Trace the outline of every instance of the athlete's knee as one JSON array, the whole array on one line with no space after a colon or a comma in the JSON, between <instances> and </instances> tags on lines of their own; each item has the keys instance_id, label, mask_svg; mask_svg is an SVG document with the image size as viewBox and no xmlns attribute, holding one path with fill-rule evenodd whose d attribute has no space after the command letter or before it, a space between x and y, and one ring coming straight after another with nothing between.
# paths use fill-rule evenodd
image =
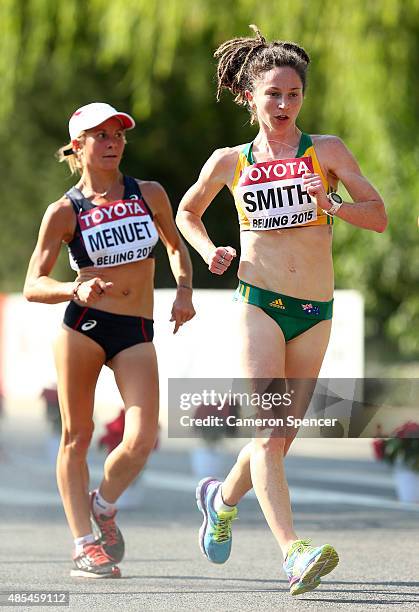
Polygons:
<instances>
[{"instance_id":1,"label":"athlete's knee","mask_svg":"<svg viewBox=\"0 0 419 612\"><path fill-rule=\"evenodd\" d=\"M249 461L250 455L252 451L252 444L251 442L247 444L241 449L241 450L237 458L237 463L243 464L247 464Z\"/></svg>"},{"instance_id":2,"label":"athlete's knee","mask_svg":"<svg viewBox=\"0 0 419 612\"><path fill-rule=\"evenodd\" d=\"M286 448L287 439L282 437L277 437L273 436L268 438L255 439L253 449L254 452L261 452L267 455L279 455L283 456Z\"/></svg>"},{"instance_id":3,"label":"athlete's knee","mask_svg":"<svg viewBox=\"0 0 419 612\"><path fill-rule=\"evenodd\" d=\"M284 456L286 456L290 448L290 447L294 440L296 436L294 434L294 436L287 438L286 438L284 446Z\"/></svg>"},{"instance_id":4,"label":"athlete's knee","mask_svg":"<svg viewBox=\"0 0 419 612\"><path fill-rule=\"evenodd\" d=\"M131 436L123 440L123 446L125 451L129 456L133 463L142 463L150 454L155 446L156 436L153 437L152 435L144 436L138 435L140 436Z\"/></svg>"},{"instance_id":5,"label":"athlete's knee","mask_svg":"<svg viewBox=\"0 0 419 612\"><path fill-rule=\"evenodd\" d=\"M62 447L64 452L72 456L76 456L85 457L88 451L92 438L94 427L93 422L83 427L73 427L64 430Z\"/></svg>"}]
</instances>

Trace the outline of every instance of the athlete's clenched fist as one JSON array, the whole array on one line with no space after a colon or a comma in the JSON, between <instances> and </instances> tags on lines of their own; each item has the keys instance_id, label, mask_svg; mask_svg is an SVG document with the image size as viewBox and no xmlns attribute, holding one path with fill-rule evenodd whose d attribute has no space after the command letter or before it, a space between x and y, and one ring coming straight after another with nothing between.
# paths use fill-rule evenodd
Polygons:
<instances>
[{"instance_id":1,"label":"athlete's clenched fist","mask_svg":"<svg viewBox=\"0 0 419 612\"><path fill-rule=\"evenodd\" d=\"M74 297L84 304L90 305L96 303L108 290L112 288L113 284L112 282L106 282L98 277L97 277L84 281L79 281L75 284L74 293Z\"/></svg>"},{"instance_id":2,"label":"athlete's clenched fist","mask_svg":"<svg viewBox=\"0 0 419 612\"><path fill-rule=\"evenodd\" d=\"M236 252L234 248L228 246L226 247L218 247L211 251L210 252L207 258L208 267L211 272L215 274L222 275L228 268L231 264L233 260L236 256Z\"/></svg>"}]
</instances>

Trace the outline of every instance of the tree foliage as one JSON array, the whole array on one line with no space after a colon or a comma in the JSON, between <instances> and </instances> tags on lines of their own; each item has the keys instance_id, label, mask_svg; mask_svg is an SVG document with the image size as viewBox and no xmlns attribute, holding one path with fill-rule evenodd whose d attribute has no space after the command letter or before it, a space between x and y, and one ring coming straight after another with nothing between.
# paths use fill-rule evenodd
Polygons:
<instances>
[{"instance_id":1,"label":"tree foliage","mask_svg":"<svg viewBox=\"0 0 419 612\"><path fill-rule=\"evenodd\" d=\"M1 201L3 227L0 290L19 290L45 205L59 197L73 182L66 169L55 162L53 152L68 140L67 120L75 108L92 100L105 100L135 115L139 128L130 135L124 168L129 173L162 181L175 206L213 149L251 140L255 133L244 110L235 106L227 94L216 104L213 50L226 38L248 34L248 23L257 23L267 38L298 41L312 54L308 90L299 125L310 133L332 133L341 136L355 154L365 174L376 185L387 203L390 224L384 235L363 231L343 222L336 221L334 245L337 286L360 289L366 298L368 336L385 336L402 356L419 355L419 326L417 201L419 194L417 133L419 128L417 60L419 49L419 9L417 0L353 0L349 2L330 0L255 3L248 0L112 0L1 0L0 5L0 74L1 80L0 121L1 168L4 192ZM238 245L238 231L230 195L223 192L205 216L209 231L217 242ZM195 258L195 284L202 286L214 285L200 259ZM159 262L157 285L171 284L167 263ZM70 278L64 258L55 272L61 278ZM219 286L234 286L232 274L219 280Z\"/></svg>"}]
</instances>

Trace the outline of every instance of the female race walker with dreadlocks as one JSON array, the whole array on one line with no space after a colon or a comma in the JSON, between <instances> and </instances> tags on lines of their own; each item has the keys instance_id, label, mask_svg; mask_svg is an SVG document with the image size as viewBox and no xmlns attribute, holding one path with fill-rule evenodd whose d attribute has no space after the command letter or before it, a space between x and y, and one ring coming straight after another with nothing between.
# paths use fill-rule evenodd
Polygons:
<instances>
[{"instance_id":1,"label":"female race walker with dreadlocks","mask_svg":"<svg viewBox=\"0 0 419 612\"><path fill-rule=\"evenodd\" d=\"M239 268L239 284L236 297L241 333L241 376L250 379L276 379L317 378L329 340L333 299L332 232L334 216L361 228L382 232L386 226L386 214L381 196L362 174L356 161L342 141L334 136L307 135L297 127L296 121L303 102L309 56L295 43L267 42L255 26L251 26L256 33L256 38L239 38L227 41L218 48L214 56L218 59L218 98L223 87L230 90L238 104L248 106L253 121L260 127L256 138L250 143L216 150L205 164L196 183L188 190L180 205L176 221L184 236L201 255L212 273L222 275L237 255L231 246L215 246L200 219L223 185L227 185L235 200L241 231L241 258ZM223 483L208 478L200 482L197 491L198 506L205 517L199 534L201 547L208 560L222 564L228 559L231 548L231 522L237 514L236 504L253 486L267 521L282 551L291 594L295 595L317 588L321 578L338 564L338 555L330 545L312 547L307 540L299 540L294 530L283 460L293 438L264 434L242 448L236 463ZM354 200L347 204L335 193L340 180Z\"/></svg>"},{"instance_id":2,"label":"female race walker with dreadlocks","mask_svg":"<svg viewBox=\"0 0 419 612\"><path fill-rule=\"evenodd\" d=\"M28 300L52 304L69 301L55 346L59 400L62 419L62 435L57 464L57 478L66 516L75 541L73 576L99 578L120 577L119 564L124 554L124 541L115 521L116 501L141 470L154 446L157 434L159 401L157 363L153 341L153 289L154 267L153 250L160 236L166 248L177 287L171 320L175 322L174 331L195 315L192 303L192 270L188 252L176 229L169 200L162 186L152 181L135 179L122 174L119 167L125 146L125 130L135 128L134 119L104 103L92 103L78 109L69 121L70 144L60 150L60 158L68 160L72 171L81 175L77 185L48 207L42 222L36 247L30 261L24 292ZM112 369L125 406L125 426L123 440L107 457L104 468L104 477L98 490L89 493L89 479L86 457L93 430L93 409L95 388L100 371L105 364ZM77 271L76 282L59 282L49 277L63 242L68 245L72 267Z\"/></svg>"}]
</instances>

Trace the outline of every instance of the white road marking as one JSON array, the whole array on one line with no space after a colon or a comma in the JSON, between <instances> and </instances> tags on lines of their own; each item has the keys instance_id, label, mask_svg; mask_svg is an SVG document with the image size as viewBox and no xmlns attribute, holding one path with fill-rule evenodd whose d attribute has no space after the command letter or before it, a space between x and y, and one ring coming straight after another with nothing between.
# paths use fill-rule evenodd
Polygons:
<instances>
[{"instance_id":1,"label":"white road marking","mask_svg":"<svg viewBox=\"0 0 419 612\"><path fill-rule=\"evenodd\" d=\"M296 487L290 486L292 503L303 505L347 505L392 510L406 510L419 512L419 504L402 503L395 500L391 500L376 496L355 493L333 492L325 489ZM143 485L147 488L170 491L180 491L186 493L193 493L196 487L197 478L179 473L167 472L147 469L141 478L139 486ZM26 489L25 490L1 486L0 491L0 505L37 506L61 506L61 501L58 493ZM97 467L91 467L90 472L92 479L99 480L102 476L102 470ZM252 490L247 496L256 499L255 494Z\"/></svg>"},{"instance_id":2,"label":"white road marking","mask_svg":"<svg viewBox=\"0 0 419 612\"><path fill-rule=\"evenodd\" d=\"M359 471L347 471L330 468L328 467L321 471L314 472L309 472L308 468L287 465L287 472L290 478L295 478L308 479L312 482L317 482L321 483L326 482L343 484L364 485L374 487L387 488L394 491L393 476L390 470L386 473L363 473ZM20 467L45 473L55 474L55 465L46 462L22 455L18 456L14 456L12 460L12 464ZM101 478L101 468L94 465L89 467L89 472L99 478ZM164 473L159 471L159 474Z\"/></svg>"}]
</instances>

